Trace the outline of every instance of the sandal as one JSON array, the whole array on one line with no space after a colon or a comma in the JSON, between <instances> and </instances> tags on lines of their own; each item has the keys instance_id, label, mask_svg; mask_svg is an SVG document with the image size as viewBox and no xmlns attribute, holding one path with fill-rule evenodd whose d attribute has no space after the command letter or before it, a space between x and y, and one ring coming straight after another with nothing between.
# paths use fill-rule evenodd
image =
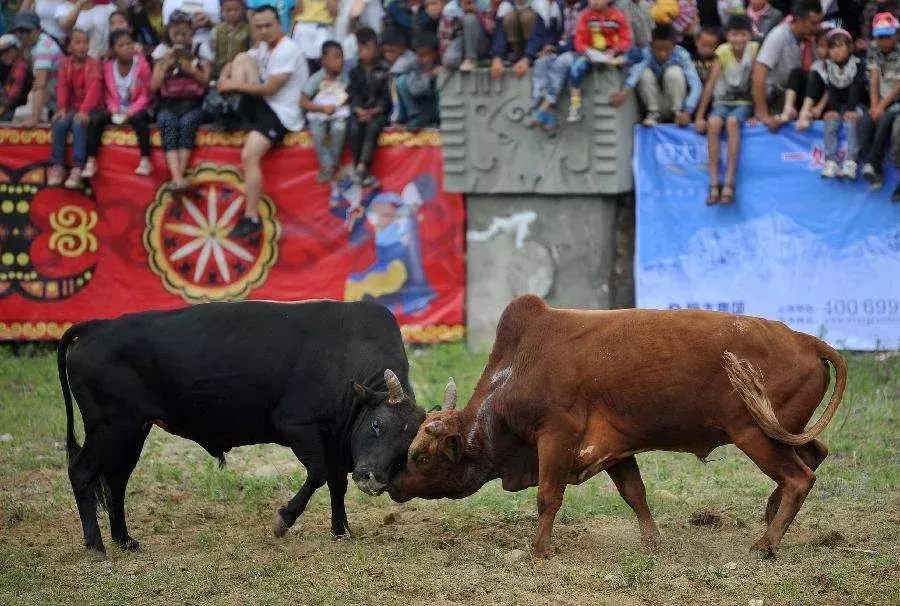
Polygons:
<instances>
[{"instance_id":1,"label":"sandal","mask_svg":"<svg viewBox=\"0 0 900 606\"><path fill-rule=\"evenodd\" d=\"M710 184L706 201L706 206L716 205L720 200L720 186L717 184Z\"/></svg>"},{"instance_id":2,"label":"sandal","mask_svg":"<svg viewBox=\"0 0 900 606\"><path fill-rule=\"evenodd\" d=\"M736 191L734 183L727 183L722 188L723 192L720 198L720 204L730 204L734 203ZM724 193L727 189L731 191L728 194Z\"/></svg>"}]
</instances>

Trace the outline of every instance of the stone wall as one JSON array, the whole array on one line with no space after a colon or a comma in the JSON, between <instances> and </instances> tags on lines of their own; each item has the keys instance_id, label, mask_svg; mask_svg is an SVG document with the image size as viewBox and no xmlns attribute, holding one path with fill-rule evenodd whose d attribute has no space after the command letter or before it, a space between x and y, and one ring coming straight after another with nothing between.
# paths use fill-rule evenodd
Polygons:
<instances>
[{"instance_id":1,"label":"stone wall","mask_svg":"<svg viewBox=\"0 0 900 606\"><path fill-rule=\"evenodd\" d=\"M500 81L491 80L484 69L471 74L452 74L441 85L441 106L445 190L466 193L468 221L467 240L467 321L469 345L474 348L490 347L499 315L513 297L527 293L539 294L556 306L600 309L628 305L632 300L630 244L633 239L633 203L627 193L633 189L631 159L636 108L633 99L617 110L608 105L609 94L621 86L622 73L614 68L602 68L591 74L584 85L584 120L573 125L565 122L569 99L565 92L559 108L560 128L552 137L525 125L531 106L531 78L518 79L509 74Z\"/></svg>"}]
</instances>

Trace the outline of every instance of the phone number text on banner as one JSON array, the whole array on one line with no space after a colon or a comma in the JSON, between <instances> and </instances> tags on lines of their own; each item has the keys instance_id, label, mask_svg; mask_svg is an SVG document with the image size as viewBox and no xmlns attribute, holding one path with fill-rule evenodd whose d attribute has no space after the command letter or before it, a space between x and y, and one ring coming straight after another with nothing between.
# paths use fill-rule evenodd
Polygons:
<instances>
[{"instance_id":1,"label":"phone number text on banner","mask_svg":"<svg viewBox=\"0 0 900 606\"><path fill-rule=\"evenodd\" d=\"M884 189L870 193L864 181L828 180L820 178L823 161L823 130L819 122L805 133L786 128L776 135L763 128L744 128L735 205L706 207L705 202L708 185L706 140L692 131L671 126L636 129L635 164L637 207L637 234L635 272L637 305L644 307L667 309L705 309L758 316L782 321L796 330L820 336L836 347L865 350L900 347L900 205L889 202L896 176L889 174Z\"/></svg>"},{"instance_id":2,"label":"phone number text on banner","mask_svg":"<svg viewBox=\"0 0 900 606\"><path fill-rule=\"evenodd\" d=\"M244 210L245 198L240 159L241 133L201 132L189 173L189 191L173 198L165 184L167 172L161 149L153 150L154 177L137 177L133 172L139 158L132 132L112 129L106 133L99 161L101 172L78 190L46 186L50 150L48 131L0 129L0 340L55 339L73 322L151 309L169 309L211 301L262 299L293 302L321 298L349 301L371 300L388 307L395 315L408 342L454 341L463 338L464 272L464 206L462 196L442 191L441 147L437 133L383 133L373 169L379 184L362 188L347 177L334 187L316 182L317 160L307 133L292 134L284 146L263 159L264 191L260 212L263 226L261 233L241 239L228 234Z\"/></svg>"}]
</instances>

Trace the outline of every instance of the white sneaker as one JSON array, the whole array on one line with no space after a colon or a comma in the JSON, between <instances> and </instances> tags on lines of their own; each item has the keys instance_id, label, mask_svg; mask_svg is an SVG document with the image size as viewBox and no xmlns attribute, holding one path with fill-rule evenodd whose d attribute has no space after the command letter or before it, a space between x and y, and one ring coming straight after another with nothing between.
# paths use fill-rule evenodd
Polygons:
<instances>
[{"instance_id":1,"label":"white sneaker","mask_svg":"<svg viewBox=\"0 0 900 606\"><path fill-rule=\"evenodd\" d=\"M821 178L834 178L839 175L840 170L837 162L833 160L828 160L830 161L826 161L825 165L821 173Z\"/></svg>"},{"instance_id":2,"label":"white sneaker","mask_svg":"<svg viewBox=\"0 0 900 606\"><path fill-rule=\"evenodd\" d=\"M857 162L852 160L846 160L843 164L842 170L840 176L848 179L855 180L857 175Z\"/></svg>"},{"instance_id":3,"label":"white sneaker","mask_svg":"<svg viewBox=\"0 0 900 606\"><path fill-rule=\"evenodd\" d=\"M658 125L659 121L659 114L655 112L652 112L647 114L647 115L643 121L643 126L650 127L654 127Z\"/></svg>"},{"instance_id":4,"label":"white sneaker","mask_svg":"<svg viewBox=\"0 0 900 606\"><path fill-rule=\"evenodd\" d=\"M877 174L872 164L866 163L862 169L862 177L867 181L871 183L875 178Z\"/></svg>"}]
</instances>

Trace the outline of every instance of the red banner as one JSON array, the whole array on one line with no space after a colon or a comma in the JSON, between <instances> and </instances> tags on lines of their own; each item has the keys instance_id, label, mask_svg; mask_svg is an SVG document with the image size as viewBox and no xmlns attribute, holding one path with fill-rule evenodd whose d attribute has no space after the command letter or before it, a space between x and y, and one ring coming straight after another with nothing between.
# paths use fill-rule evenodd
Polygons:
<instances>
[{"instance_id":1,"label":"red banner","mask_svg":"<svg viewBox=\"0 0 900 606\"><path fill-rule=\"evenodd\" d=\"M379 184L365 189L344 178L336 188L316 182L318 166L308 133L291 134L283 147L265 157L263 165L265 195L261 203L262 233L241 239L229 236L230 228L244 212L244 187L240 167L241 133L200 132L189 174L190 191L173 199L166 186L167 173L162 150L154 148L152 178L134 175L139 155L132 131L111 129L104 135L99 174L77 190L46 186L50 134L44 130L0 129L0 339L55 339L73 322L150 309L170 309L209 301L253 299L295 301L322 298L351 301L374 300L394 311L408 342L454 341L463 337L464 265L464 207L461 195L443 192L440 141L437 132L383 132L373 169Z\"/></svg>"}]
</instances>

